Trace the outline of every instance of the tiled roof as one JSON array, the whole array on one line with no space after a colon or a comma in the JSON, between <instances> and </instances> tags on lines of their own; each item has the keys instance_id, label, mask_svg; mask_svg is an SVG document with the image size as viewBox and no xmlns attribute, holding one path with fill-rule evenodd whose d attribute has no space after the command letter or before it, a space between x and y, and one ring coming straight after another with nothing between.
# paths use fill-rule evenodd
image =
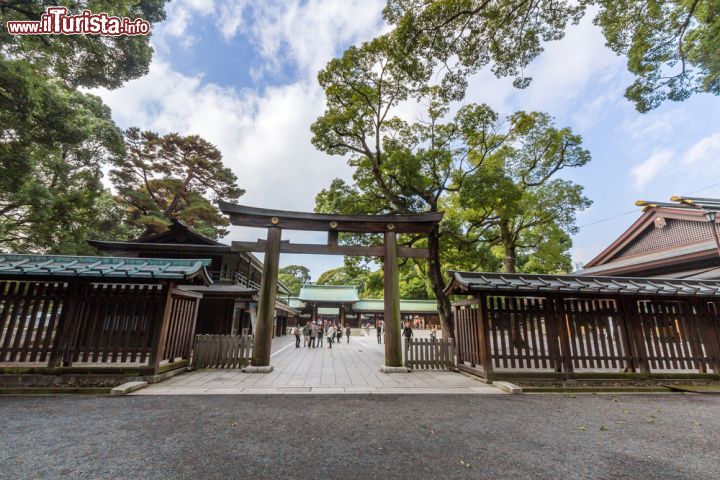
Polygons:
<instances>
[{"instance_id":1,"label":"tiled roof","mask_svg":"<svg viewBox=\"0 0 720 480\"><path fill-rule=\"evenodd\" d=\"M437 302L434 300L400 300L400 309L402 313L437 313ZM364 299L357 302L353 305L353 310L361 312L380 312L384 311L384 299Z\"/></svg>"},{"instance_id":2,"label":"tiled roof","mask_svg":"<svg viewBox=\"0 0 720 480\"><path fill-rule=\"evenodd\" d=\"M319 307L318 310L318 314L321 315L339 315L339 308L335 307L336 308L330 307Z\"/></svg>"},{"instance_id":3,"label":"tiled roof","mask_svg":"<svg viewBox=\"0 0 720 480\"><path fill-rule=\"evenodd\" d=\"M309 302L351 303L359 300L358 292L356 287L351 285L324 285L306 284L302 286L298 299L302 301Z\"/></svg>"},{"instance_id":4,"label":"tiled roof","mask_svg":"<svg viewBox=\"0 0 720 480\"><path fill-rule=\"evenodd\" d=\"M292 308L298 309L302 309L305 307L305 303L300 300L296 297L290 297L288 300L288 306Z\"/></svg>"},{"instance_id":5,"label":"tiled roof","mask_svg":"<svg viewBox=\"0 0 720 480\"><path fill-rule=\"evenodd\" d=\"M210 265L210 260L159 259L83 256L26 255L20 254L6 254L0 253L0 276L41 276L64 277L87 277L141 279L189 280L198 277L208 284L212 283L205 268Z\"/></svg>"},{"instance_id":6,"label":"tiled roof","mask_svg":"<svg viewBox=\"0 0 720 480\"><path fill-rule=\"evenodd\" d=\"M680 296L720 297L720 281L704 280L616 277L565 275L549 275L493 273L471 273L450 271L452 279L448 289L451 293L478 292L485 292L498 295L505 293L525 293L532 294L555 293L585 293L626 295Z\"/></svg>"}]
</instances>

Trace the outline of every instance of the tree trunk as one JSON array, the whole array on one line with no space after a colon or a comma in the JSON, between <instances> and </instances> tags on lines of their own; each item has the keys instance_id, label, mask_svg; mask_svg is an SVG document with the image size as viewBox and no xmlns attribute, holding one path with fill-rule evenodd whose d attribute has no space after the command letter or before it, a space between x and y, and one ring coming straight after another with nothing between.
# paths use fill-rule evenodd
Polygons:
<instances>
[{"instance_id":1,"label":"tree trunk","mask_svg":"<svg viewBox=\"0 0 720 480\"><path fill-rule=\"evenodd\" d=\"M507 221L502 221L500 224L501 236L504 252L504 261L503 259L504 271L507 273L516 273L516 250L515 243L512 237L512 233L510 231L509 225Z\"/></svg>"},{"instance_id":2,"label":"tree trunk","mask_svg":"<svg viewBox=\"0 0 720 480\"><path fill-rule=\"evenodd\" d=\"M437 300L437 306L439 315L443 330L443 338L455 338L455 326L449 297L444 290L446 285L443 278L440 260L440 237L439 226L435 225L428 238L428 247L429 251L428 270L432 288Z\"/></svg>"}]
</instances>

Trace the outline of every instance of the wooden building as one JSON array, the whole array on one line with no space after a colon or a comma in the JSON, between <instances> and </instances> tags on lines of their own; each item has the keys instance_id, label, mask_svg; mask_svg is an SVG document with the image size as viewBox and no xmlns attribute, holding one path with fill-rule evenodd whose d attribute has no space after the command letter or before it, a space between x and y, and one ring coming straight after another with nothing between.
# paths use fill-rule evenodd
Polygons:
<instances>
[{"instance_id":1,"label":"wooden building","mask_svg":"<svg viewBox=\"0 0 720 480\"><path fill-rule=\"evenodd\" d=\"M133 257L191 259L209 259L208 274L213 281L212 285L193 285L182 288L201 293L203 297L199 307L196 334L236 334L253 331L256 323L256 314L263 264L250 252L233 252L230 246L206 237L192 230L178 220L174 220L167 231L127 241L115 241L89 240L88 243L101 251L124 257ZM274 335L285 335L288 325L293 323L298 312L287 305L289 292L284 285L279 284L277 297L275 303L275 324Z\"/></svg>"},{"instance_id":2,"label":"wooden building","mask_svg":"<svg viewBox=\"0 0 720 480\"><path fill-rule=\"evenodd\" d=\"M658 202L638 201L637 205L642 207L642 214L632 225L604 250L584 266L578 274L598 276L611 275L615 276L680 278L691 279L720 279L720 251L717 240L718 226L715 214L720 208L720 200L690 197L673 197L671 202Z\"/></svg>"},{"instance_id":3,"label":"wooden building","mask_svg":"<svg viewBox=\"0 0 720 480\"><path fill-rule=\"evenodd\" d=\"M356 285L318 285L310 283L303 285L298 297L290 299L290 306L297 309L301 312L301 324L308 321L323 320L337 321L343 324L347 323L357 328L367 322L374 324L384 318L384 299L360 299ZM408 300L400 299L400 306L401 320L406 321L411 321L416 317L421 317L426 326L434 325L440 326L436 300Z\"/></svg>"}]
</instances>

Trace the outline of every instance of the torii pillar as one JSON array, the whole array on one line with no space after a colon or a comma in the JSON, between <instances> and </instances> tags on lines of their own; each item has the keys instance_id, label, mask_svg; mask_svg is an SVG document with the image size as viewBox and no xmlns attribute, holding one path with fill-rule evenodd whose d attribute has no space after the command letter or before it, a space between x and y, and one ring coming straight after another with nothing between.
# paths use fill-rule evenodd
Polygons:
<instances>
[{"instance_id":1,"label":"torii pillar","mask_svg":"<svg viewBox=\"0 0 720 480\"><path fill-rule=\"evenodd\" d=\"M385 341L385 364L382 368L383 372L390 373L407 370L403 365L401 335L401 319L397 246L397 234L393 231L386 231L384 235L384 258L383 262L384 274L384 319Z\"/></svg>"},{"instance_id":2,"label":"torii pillar","mask_svg":"<svg viewBox=\"0 0 720 480\"><path fill-rule=\"evenodd\" d=\"M246 371L251 372L264 373L272 371L270 360L272 346L273 328L275 317L275 301L277 294L277 289L281 234L281 228L277 226L269 226L268 231L264 261L261 287L257 313L257 323L255 335L255 342L250 367L246 367Z\"/></svg>"}]
</instances>

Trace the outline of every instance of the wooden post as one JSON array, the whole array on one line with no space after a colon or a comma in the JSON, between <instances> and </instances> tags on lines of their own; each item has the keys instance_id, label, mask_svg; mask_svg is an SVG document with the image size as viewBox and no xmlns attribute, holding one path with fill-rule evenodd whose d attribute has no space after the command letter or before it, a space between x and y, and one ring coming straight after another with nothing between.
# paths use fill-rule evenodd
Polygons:
<instances>
[{"instance_id":1,"label":"wooden post","mask_svg":"<svg viewBox=\"0 0 720 480\"><path fill-rule=\"evenodd\" d=\"M717 326L717 317L714 304L711 306L706 299L697 302L698 320L701 325L698 325L700 334L700 339L705 348L708 357L710 357L711 367L714 373L720 372L720 334L720 327Z\"/></svg>"},{"instance_id":2,"label":"wooden post","mask_svg":"<svg viewBox=\"0 0 720 480\"><path fill-rule=\"evenodd\" d=\"M356 327L360 328L361 326L362 328L361 321L361 316L360 312L356 312Z\"/></svg>"},{"instance_id":3,"label":"wooden post","mask_svg":"<svg viewBox=\"0 0 720 480\"><path fill-rule=\"evenodd\" d=\"M58 328L48 362L48 367L53 368L61 365L68 367L72 365L72 351L67 357L65 355L73 341L72 336L74 335L78 318L78 309L81 298L81 288L78 281L69 281L67 287L65 300L63 304L62 311L59 321ZM18 322L22 322L25 320L19 317Z\"/></svg>"},{"instance_id":4,"label":"wooden post","mask_svg":"<svg viewBox=\"0 0 720 480\"><path fill-rule=\"evenodd\" d=\"M268 230L260 295L258 304L257 327L255 334L255 347L253 351L252 366L270 366L273 328L275 313L275 301L277 290L277 284L281 234L281 228L272 225Z\"/></svg>"},{"instance_id":5,"label":"wooden post","mask_svg":"<svg viewBox=\"0 0 720 480\"><path fill-rule=\"evenodd\" d=\"M490 343L489 338L489 318L487 304L487 295L481 294L479 299L480 303L477 313L479 341L479 356L486 378L489 380L493 378L493 368Z\"/></svg>"},{"instance_id":6,"label":"wooden post","mask_svg":"<svg viewBox=\"0 0 720 480\"><path fill-rule=\"evenodd\" d=\"M650 366L646 348L643 327L643 314L640 306L636 300L619 298L620 309L619 309L622 320L623 329L626 339L629 351L634 359L633 368L637 365L641 373L650 373Z\"/></svg>"},{"instance_id":7,"label":"wooden post","mask_svg":"<svg viewBox=\"0 0 720 480\"><path fill-rule=\"evenodd\" d=\"M564 298L558 294L552 297L555 315L555 321L557 325L560 343L560 350L562 358L562 367L565 373L572 374L574 369L572 358L572 351L568 329L568 321Z\"/></svg>"},{"instance_id":8,"label":"wooden post","mask_svg":"<svg viewBox=\"0 0 720 480\"><path fill-rule=\"evenodd\" d=\"M345 305L343 304L341 304L339 311L339 319L340 325L344 325L346 320L345 309Z\"/></svg>"},{"instance_id":9,"label":"wooden post","mask_svg":"<svg viewBox=\"0 0 720 480\"><path fill-rule=\"evenodd\" d=\"M164 356L170 320L172 315L173 301L172 294L175 287L174 281L163 285L167 290L165 294L164 308L162 309L160 318L155 318L154 330L152 335L151 352L149 362L149 366L153 367L156 374Z\"/></svg>"},{"instance_id":10,"label":"wooden post","mask_svg":"<svg viewBox=\"0 0 720 480\"><path fill-rule=\"evenodd\" d=\"M400 322L401 317L400 308L399 283L399 276L397 254L397 239L395 231L386 231L384 237L384 246L385 250L384 263L384 314L385 336L385 366L392 367L402 367L401 323Z\"/></svg>"}]
</instances>

